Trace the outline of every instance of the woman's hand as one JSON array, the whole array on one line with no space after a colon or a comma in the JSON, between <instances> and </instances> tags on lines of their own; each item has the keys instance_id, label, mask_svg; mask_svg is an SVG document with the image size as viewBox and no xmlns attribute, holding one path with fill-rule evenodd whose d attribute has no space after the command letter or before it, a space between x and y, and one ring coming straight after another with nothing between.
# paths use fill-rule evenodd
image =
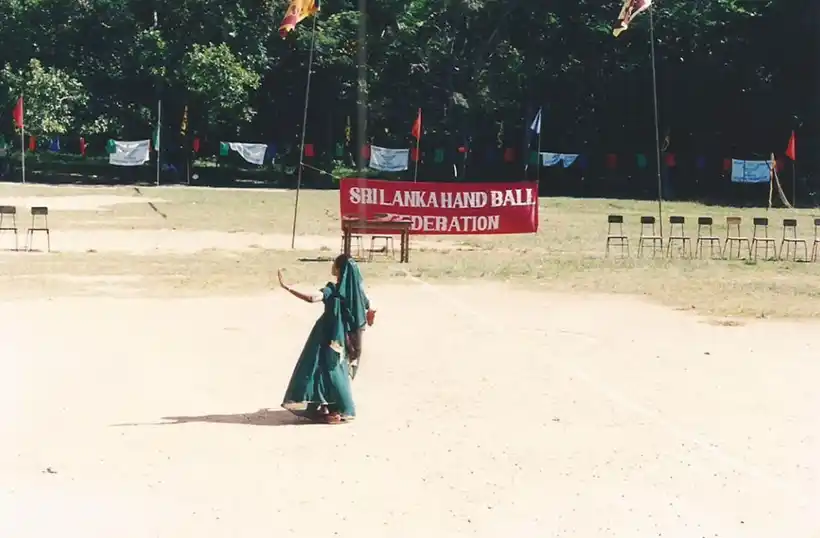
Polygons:
<instances>
[{"instance_id":1,"label":"woman's hand","mask_svg":"<svg viewBox=\"0 0 820 538\"><path fill-rule=\"evenodd\" d=\"M288 288L284 281L283 277L283 273L281 269L280 268L277 272L278 280L280 285L283 289L288 290Z\"/></svg>"}]
</instances>

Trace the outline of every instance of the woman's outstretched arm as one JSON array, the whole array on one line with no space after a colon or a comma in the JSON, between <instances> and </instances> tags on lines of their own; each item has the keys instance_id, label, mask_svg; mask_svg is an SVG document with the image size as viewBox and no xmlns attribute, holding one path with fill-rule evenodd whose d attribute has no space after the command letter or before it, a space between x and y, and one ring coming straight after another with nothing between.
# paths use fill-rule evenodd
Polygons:
<instances>
[{"instance_id":1,"label":"woman's outstretched arm","mask_svg":"<svg viewBox=\"0 0 820 538\"><path fill-rule=\"evenodd\" d=\"M278 278L280 286L294 296L306 302L311 303L321 302L323 300L323 296L321 293L315 294L305 294L293 289L285 284L281 269L278 272Z\"/></svg>"}]
</instances>

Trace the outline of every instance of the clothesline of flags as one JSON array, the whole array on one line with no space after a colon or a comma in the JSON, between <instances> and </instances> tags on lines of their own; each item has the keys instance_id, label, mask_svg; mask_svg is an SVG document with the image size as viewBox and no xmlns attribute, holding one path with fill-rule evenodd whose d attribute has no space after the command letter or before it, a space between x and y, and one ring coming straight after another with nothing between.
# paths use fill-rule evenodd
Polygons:
<instances>
[{"instance_id":1,"label":"clothesline of flags","mask_svg":"<svg viewBox=\"0 0 820 538\"><path fill-rule=\"evenodd\" d=\"M649 167L652 157L650 153L608 153L597 155L531 150L526 153L526 160L522 159L522 152L513 147L501 148L495 147L476 152L463 145L449 151L443 148L436 148L430 151L420 150L415 146L408 148L389 148L365 143L359 153L368 166L376 170L397 172L408 170L411 163L445 165L453 162L452 157L464 158L465 154L470 154L472 162L482 162L486 164L521 164L535 166L567 168L576 167L582 170L602 166L607 169L631 168L644 169ZM279 150L276 144L233 142L219 142L218 157L226 157L233 151L250 164L261 165L276 162L277 158L291 154L292 149ZM81 156L86 156L90 145L84 137L60 137L40 138L29 135L27 151L31 153L42 151L53 153L76 153L66 150L66 146L78 149ZM724 172L730 171L733 159L702 155L687 156L696 169L708 169L720 163ZM131 141L117 141L109 138L105 146L105 151L109 156L123 150L128 144L137 144L147 152L157 150L153 140ZM666 152L662 155L664 166L674 168L686 160L673 152ZM332 150L332 158L343 159L350 156L349 146L338 142ZM327 153L318 150L314 144L306 142L303 155L307 160ZM200 157L213 156L213 152L204 153L199 138L193 138L191 152ZM794 132L783 155L792 160L796 160ZM776 165L780 171L787 161L776 157ZM0 136L0 148L8 148L8 143Z\"/></svg>"}]
</instances>

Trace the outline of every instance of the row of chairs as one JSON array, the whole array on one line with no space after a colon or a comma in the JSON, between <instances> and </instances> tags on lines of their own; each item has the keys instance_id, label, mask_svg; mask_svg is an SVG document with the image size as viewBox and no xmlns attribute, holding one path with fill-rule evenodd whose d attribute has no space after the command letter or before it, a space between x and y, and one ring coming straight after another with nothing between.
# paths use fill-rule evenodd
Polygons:
<instances>
[{"instance_id":1,"label":"row of chairs","mask_svg":"<svg viewBox=\"0 0 820 538\"><path fill-rule=\"evenodd\" d=\"M48 207L42 206L30 207L31 223L30 227L26 229L26 250L31 252L35 232L40 232L45 233L47 241L47 247L49 252L51 251L50 242L50 232L48 220ZM19 250L19 243L17 219L17 208L14 206L0 206L0 236L5 232L13 232L15 244L14 251Z\"/></svg>"},{"instance_id":2,"label":"row of chairs","mask_svg":"<svg viewBox=\"0 0 820 538\"><path fill-rule=\"evenodd\" d=\"M769 235L769 219L765 217L754 217L752 238L743 235L741 231L742 217L726 217L726 236L721 238L714 235L712 217L698 217L697 222L698 226L695 247L696 257L703 257L704 245L709 244L710 258L715 258L715 249L722 259L731 259L735 246L737 250L736 258L742 258L741 249L745 245L749 258L757 260L759 249L764 248L764 259L784 259L783 255L785 250L785 259L791 258L796 261L798 246L803 246L803 261L809 261L808 240L797 237L797 219L791 218L783 219L779 250L776 239ZM679 244L682 256L686 255L693 256L691 238L685 234L684 228L686 220L684 216L669 216L670 229L666 241L666 255L671 257L673 245ZM629 256L629 240L623 229L624 219L622 215L609 215L605 255L609 257L610 247L620 247L622 256ZM638 257L642 256L645 243L651 245L653 258L657 250L664 251L664 238L656 232L656 218L652 216L640 216L641 231L638 242ZM817 261L820 250L820 218L815 218L811 261ZM772 250L772 257L768 256L770 246Z\"/></svg>"}]
</instances>

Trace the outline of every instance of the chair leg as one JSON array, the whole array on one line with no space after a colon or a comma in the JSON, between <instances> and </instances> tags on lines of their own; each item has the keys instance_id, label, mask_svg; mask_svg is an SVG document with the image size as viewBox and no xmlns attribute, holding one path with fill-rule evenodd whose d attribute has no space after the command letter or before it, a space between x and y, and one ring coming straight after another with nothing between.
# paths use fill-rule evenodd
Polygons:
<instances>
[{"instance_id":1,"label":"chair leg","mask_svg":"<svg viewBox=\"0 0 820 538\"><path fill-rule=\"evenodd\" d=\"M47 248L48 252L51 252L50 241L50 230L48 229L46 229L47 241Z\"/></svg>"}]
</instances>

